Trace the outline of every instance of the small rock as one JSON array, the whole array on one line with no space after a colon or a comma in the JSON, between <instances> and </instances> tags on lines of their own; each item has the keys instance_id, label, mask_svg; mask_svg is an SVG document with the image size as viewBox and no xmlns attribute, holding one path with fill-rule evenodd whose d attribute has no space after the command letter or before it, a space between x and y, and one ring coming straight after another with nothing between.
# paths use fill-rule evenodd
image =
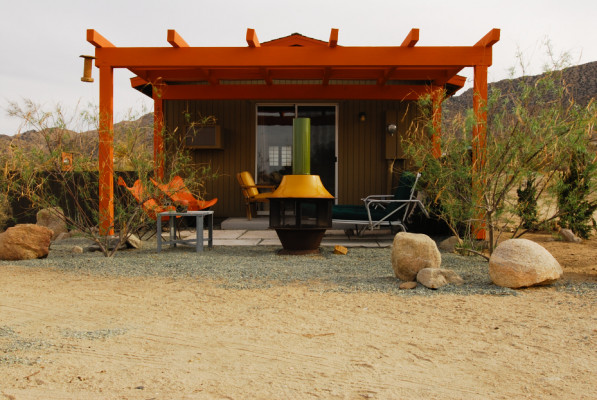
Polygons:
<instances>
[{"instance_id":1,"label":"small rock","mask_svg":"<svg viewBox=\"0 0 597 400\"><path fill-rule=\"evenodd\" d=\"M461 284L464 282L462 278L452 270L436 268L426 268L419 271L417 275L417 281L427 288L433 289L437 289L447 285L451 283L454 284Z\"/></svg>"},{"instance_id":2,"label":"small rock","mask_svg":"<svg viewBox=\"0 0 597 400\"><path fill-rule=\"evenodd\" d=\"M45 227L33 224L20 224L13 227L9 228L4 232L0 234L0 260L22 260L40 258L45 258L49 253L50 242L53 235L53 231Z\"/></svg>"},{"instance_id":3,"label":"small rock","mask_svg":"<svg viewBox=\"0 0 597 400\"><path fill-rule=\"evenodd\" d=\"M85 253L86 252L90 252L101 251L101 249L99 245L93 244L95 245L91 245L87 246L83 249Z\"/></svg>"},{"instance_id":4,"label":"small rock","mask_svg":"<svg viewBox=\"0 0 597 400\"><path fill-rule=\"evenodd\" d=\"M72 235L68 232L62 232L52 241L59 241L70 238L71 236Z\"/></svg>"},{"instance_id":5,"label":"small rock","mask_svg":"<svg viewBox=\"0 0 597 400\"><path fill-rule=\"evenodd\" d=\"M513 288L517 288L549 284L560 278L563 272L561 267L557 260L544 248L540 245L532 241L525 239L511 239L501 243L495 250L492 255L489 262L489 273L493 283L499 286Z\"/></svg>"},{"instance_id":6,"label":"small rock","mask_svg":"<svg viewBox=\"0 0 597 400\"><path fill-rule=\"evenodd\" d=\"M46 208L39 211L36 216L36 224L40 226L47 227L53 231L52 241L56 240L59 235L68 231L63 210L59 207L53 207L49 208Z\"/></svg>"},{"instance_id":7,"label":"small rock","mask_svg":"<svg viewBox=\"0 0 597 400\"><path fill-rule=\"evenodd\" d=\"M74 246L71 248L71 252L76 254L80 254L83 253L83 248L79 246Z\"/></svg>"},{"instance_id":8,"label":"small rock","mask_svg":"<svg viewBox=\"0 0 597 400\"><path fill-rule=\"evenodd\" d=\"M403 281L414 281L419 271L425 268L439 268L441 264L441 255L435 242L429 236L422 234L417 234L404 232L400 232L395 236L391 252L391 256L392 266L396 277Z\"/></svg>"},{"instance_id":9,"label":"small rock","mask_svg":"<svg viewBox=\"0 0 597 400\"><path fill-rule=\"evenodd\" d=\"M439 250L442 251L447 252L454 253L456 245L460 244L459 243L458 239L456 236L452 236L448 238L441 241L438 245Z\"/></svg>"},{"instance_id":10,"label":"small rock","mask_svg":"<svg viewBox=\"0 0 597 400\"><path fill-rule=\"evenodd\" d=\"M573 231L569 229L560 229L559 234L565 242L577 243L581 243L582 239L575 235Z\"/></svg>"},{"instance_id":11,"label":"small rock","mask_svg":"<svg viewBox=\"0 0 597 400\"><path fill-rule=\"evenodd\" d=\"M413 281L408 281L410 282L403 282L399 285L399 289L404 290L408 290L413 289L417 287L417 282Z\"/></svg>"},{"instance_id":12,"label":"small rock","mask_svg":"<svg viewBox=\"0 0 597 400\"><path fill-rule=\"evenodd\" d=\"M340 245L336 245L334 248L334 254L345 255L347 254L348 250L346 247Z\"/></svg>"},{"instance_id":13,"label":"small rock","mask_svg":"<svg viewBox=\"0 0 597 400\"><path fill-rule=\"evenodd\" d=\"M131 248L138 249L142 248L143 244L143 243L140 238L136 235L135 234L131 234L127 239L126 243L127 247Z\"/></svg>"}]
</instances>

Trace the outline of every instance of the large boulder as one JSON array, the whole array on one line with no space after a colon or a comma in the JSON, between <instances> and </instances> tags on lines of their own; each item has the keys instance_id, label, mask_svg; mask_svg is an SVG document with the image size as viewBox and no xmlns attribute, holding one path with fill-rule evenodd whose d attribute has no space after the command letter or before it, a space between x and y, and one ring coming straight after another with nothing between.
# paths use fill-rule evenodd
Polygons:
<instances>
[{"instance_id":1,"label":"large boulder","mask_svg":"<svg viewBox=\"0 0 597 400\"><path fill-rule=\"evenodd\" d=\"M63 210L59 207L54 207L50 208L41 209L36 216L37 225L46 227L52 230L54 233L51 240L56 240L60 235L64 233L68 233L68 229L64 219L64 214Z\"/></svg>"},{"instance_id":2,"label":"large boulder","mask_svg":"<svg viewBox=\"0 0 597 400\"><path fill-rule=\"evenodd\" d=\"M455 284L459 285L465 282L463 280L456 272L448 269L436 268L424 268L418 272L416 279L420 283L424 286L431 289L436 289L440 288L449 284Z\"/></svg>"},{"instance_id":3,"label":"large boulder","mask_svg":"<svg viewBox=\"0 0 597 400\"><path fill-rule=\"evenodd\" d=\"M563 272L561 267L557 260L544 248L540 245L532 241L525 239L511 239L502 243L496 248L491 257L489 263L489 273L492 280L498 286L513 288L517 288L549 284L560 278Z\"/></svg>"},{"instance_id":4,"label":"large boulder","mask_svg":"<svg viewBox=\"0 0 597 400\"><path fill-rule=\"evenodd\" d=\"M404 281L415 281L417 274L421 269L428 268L439 268L441 264L441 255L435 242L429 236L422 234L417 234L404 232L400 232L394 237L391 255L392 266L396 277Z\"/></svg>"},{"instance_id":5,"label":"large boulder","mask_svg":"<svg viewBox=\"0 0 597 400\"><path fill-rule=\"evenodd\" d=\"M47 256L49 252L49 248L53 231L45 227L32 224L21 224L7 229L6 231L0 234L0 260L23 260L28 259L43 258Z\"/></svg>"}]
</instances>

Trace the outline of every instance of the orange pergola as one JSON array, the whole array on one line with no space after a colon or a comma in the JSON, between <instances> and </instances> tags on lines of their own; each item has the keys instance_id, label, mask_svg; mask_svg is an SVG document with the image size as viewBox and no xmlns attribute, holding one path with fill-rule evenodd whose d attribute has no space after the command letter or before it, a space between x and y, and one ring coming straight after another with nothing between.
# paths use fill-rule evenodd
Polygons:
<instances>
[{"instance_id":1,"label":"orange pergola","mask_svg":"<svg viewBox=\"0 0 597 400\"><path fill-rule=\"evenodd\" d=\"M164 146L162 141L163 119L162 105L164 100L227 99L288 100L388 99L395 100L416 100L431 93L434 104L434 123L439 130L441 119L441 103L445 95L451 95L464 86L465 78L457 75L464 67L474 67L474 93L473 108L477 116L477 124L473 133L476 145L473 154L475 165L483 165L486 128L487 70L492 63L492 47L499 39L500 29L493 29L473 46L416 46L419 39L419 29L412 29L399 46L375 47L351 47L338 45L338 29L332 29L328 43L296 34L260 44L254 29L248 29L246 36L247 47L192 47L174 30L167 30L168 47L117 47L91 28L87 32L87 41L95 46L95 64L99 69L99 164L100 232L105 235L113 233L114 220L113 191L113 74L114 68L126 68L136 75L131 81L132 86L152 97L154 101L154 153L157 177L163 177ZM435 154L440 155L439 136L434 138Z\"/></svg>"}]
</instances>

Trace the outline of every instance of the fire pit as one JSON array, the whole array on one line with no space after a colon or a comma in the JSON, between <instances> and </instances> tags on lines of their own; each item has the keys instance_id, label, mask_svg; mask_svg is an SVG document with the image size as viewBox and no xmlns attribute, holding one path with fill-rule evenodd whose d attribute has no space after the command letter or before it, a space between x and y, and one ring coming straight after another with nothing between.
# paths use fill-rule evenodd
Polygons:
<instances>
[{"instance_id":1,"label":"fire pit","mask_svg":"<svg viewBox=\"0 0 597 400\"><path fill-rule=\"evenodd\" d=\"M269 199L270 203L270 228L275 229L283 247L281 254L303 254L318 253L320 244L326 230L332 226L332 205L334 198L324 187L319 176L310 174L310 118L295 118L293 122L293 175L284 176L279 186Z\"/></svg>"},{"instance_id":2,"label":"fire pit","mask_svg":"<svg viewBox=\"0 0 597 400\"><path fill-rule=\"evenodd\" d=\"M324 187L318 175L286 175L282 180L278 188L270 198L270 228L275 229L283 247L281 254L303 254L318 253L320 244L325 232L332 224L332 209L333 197Z\"/></svg>"}]
</instances>

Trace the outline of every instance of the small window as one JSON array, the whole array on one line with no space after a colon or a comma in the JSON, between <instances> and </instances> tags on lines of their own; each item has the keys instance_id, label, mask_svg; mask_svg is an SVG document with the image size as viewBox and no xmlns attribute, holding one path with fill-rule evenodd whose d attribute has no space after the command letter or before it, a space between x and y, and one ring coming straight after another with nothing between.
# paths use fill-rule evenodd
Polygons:
<instances>
[{"instance_id":1,"label":"small window","mask_svg":"<svg viewBox=\"0 0 597 400\"><path fill-rule=\"evenodd\" d=\"M281 166L292 166L292 146L282 146L280 147L281 151Z\"/></svg>"},{"instance_id":2,"label":"small window","mask_svg":"<svg viewBox=\"0 0 597 400\"><path fill-rule=\"evenodd\" d=\"M187 129L185 137L185 145L187 148L198 149L223 149L221 137L220 127L219 125L197 126L191 125Z\"/></svg>"},{"instance_id":3,"label":"small window","mask_svg":"<svg viewBox=\"0 0 597 400\"><path fill-rule=\"evenodd\" d=\"M280 166L279 161L279 147L277 146L269 146L269 166L274 167Z\"/></svg>"}]
</instances>

